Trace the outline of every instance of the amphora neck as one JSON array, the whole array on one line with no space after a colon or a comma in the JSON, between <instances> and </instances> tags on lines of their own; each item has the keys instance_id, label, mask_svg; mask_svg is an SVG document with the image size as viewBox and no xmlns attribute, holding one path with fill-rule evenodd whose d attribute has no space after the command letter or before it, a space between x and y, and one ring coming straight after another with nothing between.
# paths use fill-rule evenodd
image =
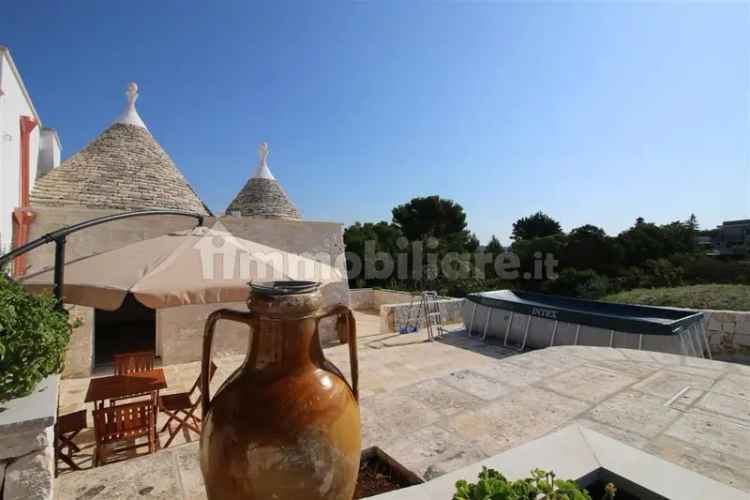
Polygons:
<instances>
[{"instance_id":1,"label":"amphora neck","mask_svg":"<svg viewBox=\"0 0 750 500\"><path fill-rule=\"evenodd\" d=\"M324 358L318 335L318 320L314 317L295 320L286 320L260 317L253 327L253 335L249 346L247 358L247 366L252 369L259 370L270 369L282 371L288 371L298 369L310 364L320 364Z\"/></svg>"},{"instance_id":2,"label":"amphora neck","mask_svg":"<svg viewBox=\"0 0 750 500\"><path fill-rule=\"evenodd\" d=\"M248 306L257 318L253 325L253 334L248 353L247 364L251 369L260 370L270 369L282 371L294 370L311 363L316 364L322 362L323 356L318 334L318 321L316 315L320 310L322 300L316 283L285 282L255 285L248 301Z\"/></svg>"}]
</instances>

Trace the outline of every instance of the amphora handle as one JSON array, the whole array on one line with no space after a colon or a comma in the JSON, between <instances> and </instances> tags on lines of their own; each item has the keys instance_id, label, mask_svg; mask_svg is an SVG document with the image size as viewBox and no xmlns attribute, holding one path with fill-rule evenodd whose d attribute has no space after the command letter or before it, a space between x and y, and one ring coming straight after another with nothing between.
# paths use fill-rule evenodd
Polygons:
<instances>
[{"instance_id":1,"label":"amphora handle","mask_svg":"<svg viewBox=\"0 0 750 500\"><path fill-rule=\"evenodd\" d=\"M356 400L359 401L358 381L359 377L358 370L357 342L356 323L352 310L344 305L337 305L317 318L319 323L321 319L333 316L337 316L337 322L343 320L348 328L348 339L339 339L343 342L347 342L349 346L350 371L352 382L352 391Z\"/></svg>"},{"instance_id":2,"label":"amphora handle","mask_svg":"<svg viewBox=\"0 0 750 500\"><path fill-rule=\"evenodd\" d=\"M228 309L220 309L209 315L205 324L202 353L201 368L201 401L202 413L204 420L210 406L210 369L212 344L216 322L222 319L244 323L252 327L257 320L257 316L251 312L245 312Z\"/></svg>"}]
</instances>

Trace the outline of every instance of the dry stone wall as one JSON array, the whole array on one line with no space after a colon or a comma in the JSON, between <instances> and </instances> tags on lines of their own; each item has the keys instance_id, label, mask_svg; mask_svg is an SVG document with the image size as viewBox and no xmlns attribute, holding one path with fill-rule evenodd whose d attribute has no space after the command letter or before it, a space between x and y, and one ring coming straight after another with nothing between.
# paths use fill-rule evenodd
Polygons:
<instances>
[{"instance_id":1,"label":"dry stone wall","mask_svg":"<svg viewBox=\"0 0 750 500\"><path fill-rule=\"evenodd\" d=\"M414 315L413 308L410 303L399 303L397 304L388 304L380 306L380 329L381 333L395 332L410 319L410 315ZM437 301L439 307L443 324L458 323L462 322L462 307L465 299L446 298Z\"/></svg>"},{"instance_id":2,"label":"dry stone wall","mask_svg":"<svg viewBox=\"0 0 750 500\"><path fill-rule=\"evenodd\" d=\"M361 288L357 289L351 289L349 294L350 302L350 307L355 310L367 310L374 309L374 289L370 288Z\"/></svg>"},{"instance_id":3,"label":"dry stone wall","mask_svg":"<svg viewBox=\"0 0 750 500\"><path fill-rule=\"evenodd\" d=\"M396 304L409 303L414 295L408 292L396 291L378 288L360 288L350 290L349 295L352 309L361 310L378 310L382 305L391 304Z\"/></svg>"},{"instance_id":4,"label":"dry stone wall","mask_svg":"<svg viewBox=\"0 0 750 500\"><path fill-rule=\"evenodd\" d=\"M67 378L86 377L90 375L93 362L93 351L95 311L94 308L81 306L67 306L70 321L78 320L78 326L71 329L71 337L66 350L65 364L63 370L63 377Z\"/></svg>"},{"instance_id":5,"label":"dry stone wall","mask_svg":"<svg viewBox=\"0 0 750 500\"><path fill-rule=\"evenodd\" d=\"M740 311L704 310L704 324L711 348L712 353L719 355L750 355L750 312Z\"/></svg>"},{"instance_id":6,"label":"dry stone wall","mask_svg":"<svg viewBox=\"0 0 750 500\"><path fill-rule=\"evenodd\" d=\"M406 322L415 305L418 305L419 296L408 292L403 292L377 288L350 289L349 294L351 307L356 310L378 310L380 319L380 333L398 332L399 327ZM442 319L444 324L454 323L462 321L461 311L464 300L446 297L441 297L438 302Z\"/></svg>"}]
</instances>

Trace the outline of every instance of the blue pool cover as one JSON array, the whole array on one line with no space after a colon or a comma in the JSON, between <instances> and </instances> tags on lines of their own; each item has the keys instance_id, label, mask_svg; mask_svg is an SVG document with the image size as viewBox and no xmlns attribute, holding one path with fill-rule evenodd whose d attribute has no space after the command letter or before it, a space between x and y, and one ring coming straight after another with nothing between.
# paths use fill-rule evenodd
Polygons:
<instances>
[{"instance_id":1,"label":"blue pool cover","mask_svg":"<svg viewBox=\"0 0 750 500\"><path fill-rule=\"evenodd\" d=\"M469 294L466 299L483 306L507 310L558 321L580 324L623 332L656 335L673 335L703 319L703 313L698 311L659 307L610 303L514 290L502 290L497 291Z\"/></svg>"}]
</instances>

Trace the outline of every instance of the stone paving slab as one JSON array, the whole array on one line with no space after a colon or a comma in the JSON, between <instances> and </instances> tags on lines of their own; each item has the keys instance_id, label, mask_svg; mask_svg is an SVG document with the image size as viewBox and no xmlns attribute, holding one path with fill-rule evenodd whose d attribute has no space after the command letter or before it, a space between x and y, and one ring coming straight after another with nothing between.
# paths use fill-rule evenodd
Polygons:
<instances>
[{"instance_id":1,"label":"stone paving slab","mask_svg":"<svg viewBox=\"0 0 750 500\"><path fill-rule=\"evenodd\" d=\"M634 386L634 388L646 393L660 397L669 399L673 395L686 388L702 390L708 390L714 383L715 380L701 376L678 371L671 370L669 371L661 371L645 379Z\"/></svg>"},{"instance_id":2,"label":"stone paving slab","mask_svg":"<svg viewBox=\"0 0 750 500\"><path fill-rule=\"evenodd\" d=\"M442 416L448 416L478 407L482 404L482 400L475 395L469 394L446 383L446 377L431 379L407 387L402 391L404 395L422 403Z\"/></svg>"},{"instance_id":3,"label":"stone paving slab","mask_svg":"<svg viewBox=\"0 0 750 500\"><path fill-rule=\"evenodd\" d=\"M489 456L482 451L480 443L469 440L458 434L435 425L430 425L410 434L401 437L387 446L386 452L393 456L406 457L400 462L409 469L422 471L422 476L427 480L441 475L445 473L481 460Z\"/></svg>"},{"instance_id":4,"label":"stone paving slab","mask_svg":"<svg viewBox=\"0 0 750 500\"><path fill-rule=\"evenodd\" d=\"M724 394L730 397L746 400L750 400L750 377L746 376L728 374L716 383L713 389L714 392Z\"/></svg>"},{"instance_id":5,"label":"stone paving slab","mask_svg":"<svg viewBox=\"0 0 750 500\"><path fill-rule=\"evenodd\" d=\"M654 437L663 431L679 417L681 413L677 410L664 405L665 399L633 390L616 394L591 410L588 417L601 423L647 437Z\"/></svg>"},{"instance_id":6,"label":"stone paving slab","mask_svg":"<svg viewBox=\"0 0 750 500\"><path fill-rule=\"evenodd\" d=\"M692 412L688 412L684 414L667 430L666 434L701 447L714 449L720 453L740 458L746 458L750 447L750 425L743 424L733 419L699 410Z\"/></svg>"},{"instance_id":7,"label":"stone paving slab","mask_svg":"<svg viewBox=\"0 0 750 500\"><path fill-rule=\"evenodd\" d=\"M561 394L586 401L593 402L604 399L608 396L636 382L638 379L622 373L594 366L583 365L554 377L550 377L543 385L547 388Z\"/></svg>"},{"instance_id":8,"label":"stone paving slab","mask_svg":"<svg viewBox=\"0 0 750 500\"><path fill-rule=\"evenodd\" d=\"M750 426L750 399L743 399L730 396L716 392L708 392L696 403L696 407L714 413L734 418L742 421Z\"/></svg>"},{"instance_id":9,"label":"stone paving slab","mask_svg":"<svg viewBox=\"0 0 750 500\"><path fill-rule=\"evenodd\" d=\"M481 443L482 448L488 455L492 455L538 437L560 426L586 411L590 407L587 403L564 397L549 391L534 387L529 387L524 390L514 392L489 404L478 410L464 412L453 417L448 421L448 425L460 435L469 440Z\"/></svg>"},{"instance_id":10,"label":"stone paving slab","mask_svg":"<svg viewBox=\"0 0 750 500\"><path fill-rule=\"evenodd\" d=\"M671 355L600 347L560 346L521 354L457 331L436 342L424 342L388 347L377 340L386 336L360 328L360 373L363 446L376 445L425 478L435 478L575 423L750 493L750 432L748 398L750 371L748 367ZM149 498L203 499L202 480L198 465L196 436L179 437L180 445L151 455L93 469L63 473L58 479L58 499ZM194 381L199 369L196 363L166 368L170 391L182 390ZM79 408L87 382L65 381L61 389L61 408ZM211 385L218 385L241 363L241 357L218 359L219 371ZM349 375L346 345L326 349L326 356ZM86 434L82 434L83 454L90 453Z\"/></svg>"},{"instance_id":11,"label":"stone paving slab","mask_svg":"<svg viewBox=\"0 0 750 500\"><path fill-rule=\"evenodd\" d=\"M468 369L452 372L441 379L445 383L469 394L487 401L493 400L510 391L510 387L504 386L497 380L477 372Z\"/></svg>"},{"instance_id":12,"label":"stone paving slab","mask_svg":"<svg viewBox=\"0 0 750 500\"><path fill-rule=\"evenodd\" d=\"M750 477L747 473L750 469L750 460L747 456L744 460L729 456L720 452L713 448L708 448L667 435L663 434L651 440L640 446L636 446L647 452L661 457L668 461L682 466L744 491L750 492Z\"/></svg>"}]
</instances>

